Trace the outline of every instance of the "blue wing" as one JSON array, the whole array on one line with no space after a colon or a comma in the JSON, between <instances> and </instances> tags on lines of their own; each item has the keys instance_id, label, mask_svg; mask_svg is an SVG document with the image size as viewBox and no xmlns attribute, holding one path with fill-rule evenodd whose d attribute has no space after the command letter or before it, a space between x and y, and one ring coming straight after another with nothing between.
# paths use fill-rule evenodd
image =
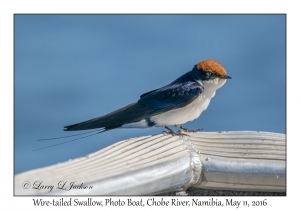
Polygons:
<instances>
[{"instance_id":1,"label":"blue wing","mask_svg":"<svg viewBox=\"0 0 300 210\"><path fill-rule=\"evenodd\" d=\"M134 103L103 116L79 123L67 126L65 126L65 131L78 130L92 129L99 128L103 128L104 131L116 128L128 123L137 122L155 115L175 109L181 108L187 105L193 101L202 93L204 89L199 83L195 81L190 78L189 74L185 74L170 84L161 88L148 92L142 95L138 102Z\"/></svg>"},{"instance_id":2,"label":"blue wing","mask_svg":"<svg viewBox=\"0 0 300 210\"><path fill-rule=\"evenodd\" d=\"M193 101L203 92L203 87L198 83L194 81L187 81L183 83L171 83L171 84L156 90L147 93L142 95L140 100L137 103L146 107L148 115L151 116L164 112L184 107Z\"/></svg>"}]
</instances>

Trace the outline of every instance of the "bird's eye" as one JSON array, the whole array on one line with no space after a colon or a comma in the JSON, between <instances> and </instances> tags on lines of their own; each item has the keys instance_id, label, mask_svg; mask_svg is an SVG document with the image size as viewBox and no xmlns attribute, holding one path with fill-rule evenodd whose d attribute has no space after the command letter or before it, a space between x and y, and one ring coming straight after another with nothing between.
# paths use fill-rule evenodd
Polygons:
<instances>
[{"instance_id":1,"label":"bird's eye","mask_svg":"<svg viewBox=\"0 0 300 210\"><path fill-rule=\"evenodd\" d=\"M213 74L211 72L207 71L206 74L206 78L208 78Z\"/></svg>"}]
</instances>

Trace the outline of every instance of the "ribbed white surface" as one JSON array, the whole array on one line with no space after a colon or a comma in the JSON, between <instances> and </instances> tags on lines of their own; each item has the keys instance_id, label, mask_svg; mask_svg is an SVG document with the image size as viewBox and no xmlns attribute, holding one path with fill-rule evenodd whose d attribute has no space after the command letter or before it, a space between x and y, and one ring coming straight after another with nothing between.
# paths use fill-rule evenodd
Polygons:
<instances>
[{"instance_id":1,"label":"ribbed white surface","mask_svg":"<svg viewBox=\"0 0 300 210\"><path fill-rule=\"evenodd\" d=\"M285 135L276 133L262 132L237 131L235 132L224 132L220 133L212 132L199 132L191 135L190 140L196 150L204 154L216 155L217 156L245 158L257 158L259 159L264 158L272 160L286 160L286 142Z\"/></svg>"},{"instance_id":2,"label":"ribbed white surface","mask_svg":"<svg viewBox=\"0 0 300 210\"><path fill-rule=\"evenodd\" d=\"M15 176L15 195L29 195L50 193L48 189L40 190L32 189L34 181L41 181L44 186L52 185L56 188L61 180L69 182L76 181L76 185L82 184L86 185L93 184L93 190L85 190L67 191L54 189L51 193L62 194L133 194L137 195L161 193L170 190L183 189L194 184L199 186L214 187L220 186L241 189L243 183L249 184L253 182L253 186L249 185L249 189L259 189L259 185L255 186L255 182L264 183L271 175L276 177L280 184L273 182L270 178L266 189L285 190L285 135L281 134L262 132L209 132L187 133L191 136L182 137L167 135L158 135L135 138L124 140L89 155L62 163L22 173ZM252 167L259 163L268 163L272 160L274 164L268 167L268 173L272 173L272 167L274 167L274 174L264 174L263 178L255 178L250 182L244 182L254 168L258 174L257 167ZM31 183L31 187L27 189L22 188L25 181ZM252 165L249 169L244 169L245 163ZM261 165L259 173L264 173L264 165ZM235 183L236 170L240 180ZM243 169L246 173L243 179ZM229 176L224 181L223 177Z\"/></svg>"},{"instance_id":3,"label":"ribbed white surface","mask_svg":"<svg viewBox=\"0 0 300 210\"><path fill-rule=\"evenodd\" d=\"M176 156L176 155L184 152L188 154L186 147L183 143L183 140L180 140L178 136L162 135L149 136L124 140L96 152L80 158L61 163L51 166L22 173L15 176L15 195L43 193L48 192L45 190L23 189L22 185L25 180L33 184L36 181L43 181L43 185L52 185L56 186L61 181L76 181L76 184L94 182L105 178L127 173L154 165Z\"/></svg>"}]
</instances>

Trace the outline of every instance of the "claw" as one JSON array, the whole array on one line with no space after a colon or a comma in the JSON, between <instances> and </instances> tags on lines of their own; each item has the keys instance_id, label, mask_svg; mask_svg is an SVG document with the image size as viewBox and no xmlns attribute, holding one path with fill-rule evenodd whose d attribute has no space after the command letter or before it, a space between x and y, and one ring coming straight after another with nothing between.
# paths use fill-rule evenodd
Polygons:
<instances>
[{"instance_id":1,"label":"claw","mask_svg":"<svg viewBox=\"0 0 300 210\"><path fill-rule=\"evenodd\" d=\"M166 126L163 126L168 130L170 131L163 131L164 136L165 135L170 134L173 136L182 136L180 137L186 136L190 136L187 134L181 132L183 131L179 130L178 132L174 132L173 130Z\"/></svg>"},{"instance_id":2,"label":"claw","mask_svg":"<svg viewBox=\"0 0 300 210\"><path fill-rule=\"evenodd\" d=\"M166 135L171 134L173 136L182 136L180 137L186 136L190 136L187 134L181 132L183 131L179 130L178 132L174 132L173 130L166 126L164 127L170 131L163 131L163 134Z\"/></svg>"},{"instance_id":3,"label":"claw","mask_svg":"<svg viewBox=\"0 0 300 210\"><path fill-rule=\"evenodd\" d=\"M196 132L203 131L205 130L202 128L200 128L196 130L191 130L191 132L195 132L194 133Z\"/></svg>"},{"instance_id":4,"label":"claw","mask_svg":"<svg viewBox=\"0 0 300 210\"><path fill-rule=\"evenodd\" d=\"M179 130L176 134L182 137L185 136L191 137L190 136L190 135L183 133L182 134L182 130Z\"/></svg>"},{"instance_id":5,"label":"claw","mask_svg":"<svg viewBox=\"0 0 300 210\"><path fill-rule=\"evenodd\" d=\"M203 128L200 128L196 130L190 130L180 125L175 125L175 127L182 129L179 131L189 132L193 132L193 133L204 130Z\"/></svg>"}]
</instances>

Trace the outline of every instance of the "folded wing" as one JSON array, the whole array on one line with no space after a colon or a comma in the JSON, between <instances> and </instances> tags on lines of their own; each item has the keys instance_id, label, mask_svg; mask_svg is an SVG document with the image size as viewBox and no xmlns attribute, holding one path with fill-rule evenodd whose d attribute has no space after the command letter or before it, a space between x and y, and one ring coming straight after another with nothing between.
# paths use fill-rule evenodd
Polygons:
<instances>
[{"instance_id":1,"label":"folded wing","mask_svg":"<svg viewBox=\"0 0 300 210\"><path fill-rule=\"evenodd\" d=\"M203 87L195 81L188 81L182 82L174 82L164 87L149 92L142 95L138 102L130 104L122 108L103 116L79 123L67 126L64 127L66 131L91 129L102 128L105 130L103 131L109 130L120 127L125 124L129 123L138 122L142 120L158 114L183 107L195 100L203 91Z\"/></svg>"}]
</instances>

